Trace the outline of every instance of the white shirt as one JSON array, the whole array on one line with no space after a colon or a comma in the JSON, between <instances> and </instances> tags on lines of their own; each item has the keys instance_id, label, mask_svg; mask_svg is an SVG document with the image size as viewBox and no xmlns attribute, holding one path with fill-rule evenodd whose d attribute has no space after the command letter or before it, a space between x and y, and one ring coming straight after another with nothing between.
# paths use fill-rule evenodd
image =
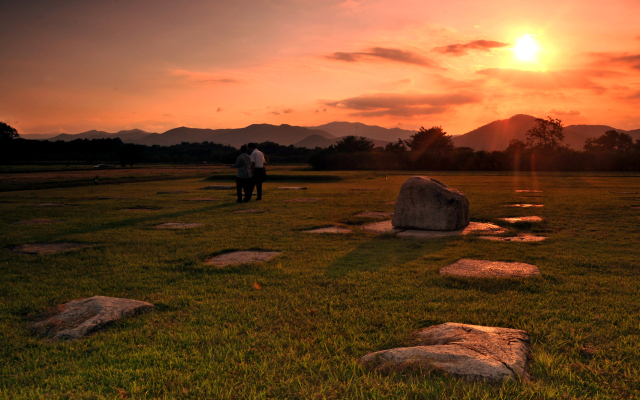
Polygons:
<instances>
[{"instance_id":1,"label":"white shirt","mask_svg":"<svg viewBox=\"0 0 640 400\"><path fill-rule=\"evenodd\" d=\"M264 159L264 154L257 149L254 149L252 153L251 154L251 159L252 163L254 163L255 168L264 168L264 163L265 157Z\"/></svg>"}]
</instances>

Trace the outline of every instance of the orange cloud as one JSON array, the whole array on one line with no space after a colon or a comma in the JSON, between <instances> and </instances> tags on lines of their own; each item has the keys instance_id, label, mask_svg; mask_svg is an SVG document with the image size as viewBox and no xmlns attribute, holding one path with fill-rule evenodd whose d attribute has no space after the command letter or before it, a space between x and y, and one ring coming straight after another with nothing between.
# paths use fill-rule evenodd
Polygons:
<instances>
[{"instance_id":1,"label":"orange cloud","mask_svg":"<svg viewBox=\"0 0 640 400\"><path fill-rule=\"evenodd\" d=\"M547 112L550 114L560 116L576 116L581 114L580 111L572 110L564 110L552 109Z\"/></svg>"},{"instance_id":2,"label":"orange cloud","mask_svg":"<svg viewBox=\"0 0 640 400\"><path fill-rule=\"evenodd\" d=\"M616 72L596 70L569 70L541 71L525 70L509 68L487 68L475 72L490 78L495 79L519 88L547 90L555 90L565 88L573 88L591 90L598 92L602 92L606 90L604 87L597 84L590 79L592 77L603 77L616 75Z\"/></svg>"},{"instance_id":3,"label":"orange cloud","mask_svg":"<svg viewBox=\"0 0 640 400\"><path fill-rule=\"evenodd\" d=\"M436 47L431 50L448 55L457 56L467 55L469 50L479 50L483 51L488 52L495 48L501 48L509 46L509 43L499 42L500 41L480 40L477 40L463 44L454 44L440 47Z\"/></svg>"},{"instance_id":4,"label":"orange cloud","mask_svg":"<svg viewBox=\"0 0 640 400\"><path fill-rule=\"evenodd\" d=\"M432 68L440 68L434 61L426 57L419 55L414 52L391 48L374 47L365 52L336 52L330 55L327 55L326 58L334 60L350 62L355 62L363 60L378 59L422 66Z\"/></svg>"},{"instance_id":5,"label":"orange cloud","mask_svg":"<svg viewBox=\"0 0 640 400\"><path fill-rule=\"evenodd\" d=\"M459 105L471 103L476 103L480 101L480 96L466 93L440 94L408 94L378 93L376 94L368 94L337 101L325 102L326 105L341 109L356 110L349 115L356 116L372 117L381 116L403 116L407 117L419 115L440 114L445 112L453 105Z\"/></svg>"}]
</instances>

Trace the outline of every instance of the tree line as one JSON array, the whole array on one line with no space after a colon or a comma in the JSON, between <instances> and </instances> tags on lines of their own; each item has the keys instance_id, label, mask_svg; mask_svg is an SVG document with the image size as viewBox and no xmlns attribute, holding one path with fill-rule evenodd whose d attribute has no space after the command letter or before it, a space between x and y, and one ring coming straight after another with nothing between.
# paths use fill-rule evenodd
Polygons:
<instances>
[{"instance_id":1,"label":"tree line","mask_svg":"<svg viewBox=\"0 0 640 400\"><path fill-rule=\"evenodd\" d=\"M511 141L507 149L503 151L477 151L468 147L455 147L451 137L439 125L428 129L422 128L408 139L387 144L385 148L374 148L373 142L363 137L349 136L329 148L317 151L312 154L309 161L313 168L319 170L349 170L353 169L404 170L457 170L464 171L477 170L500 171L636 171L640 171L640 140L634 142L630 135L614 130L607 131L599 137L587 139L582 151L574 150L563 144L564 138L562 120L547 117L546 119L536 118L536 125L526 132L526 142L515 139Z\"/></svg>"},{"instance_id":2,"label":"tree line","mask_svg":"<svg viewBox=\"0 0 640 400\"><path fill-rule=\"evenodd\" d=\"M258 147L269 159L269 163L309 163L316 170L431 170L546 171L640 171L640 139L634 142L630 135L614 130L607 131L599 137L587 139L581 151L574 150L563 144L564 139L563 126L561 120L549 117L536 120L536 125L526 133L526 141L512 140L505 151L477 151L468 147L455 147L451 137L439 125L426 129L422 127L407 140L401 140L376 148L373 142L364 137L348 136L326 149L318 148L314 150L281 145L271 142L259 143ZM130 166L140 163L234 163L239 151L234 147L211 142L195 143L183 143L171 146L149 146L123 143L119 138L107 139L78 139L68 142L58 141L54 142L22 139L15 129L0 121L0 164L30 163L94 163L103 162Z\"/></svg>"}]
</instances>

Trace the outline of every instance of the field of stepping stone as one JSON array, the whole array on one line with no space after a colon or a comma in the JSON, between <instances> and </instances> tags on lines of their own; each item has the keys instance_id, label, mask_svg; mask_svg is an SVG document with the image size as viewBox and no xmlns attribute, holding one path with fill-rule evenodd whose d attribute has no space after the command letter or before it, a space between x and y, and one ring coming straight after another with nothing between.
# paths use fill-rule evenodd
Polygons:
<instances>
[{"instance_id":1,"label":"field of stepping stone","mask_svg":"<svg viewBox=\"0 0 640 400\"><path fill-rule=\"evenodd\" d=\"M212 168L197 176L162 169L171 180L125 179L116 184L50 187L25 172L25 187L15 178L0 194L0 399L68 398L355 399L464 399L581 399L640 398L640 201L629 194L640 192L640 174L573 173L339 172L324 174L279 166L273 180L265 182L263 200L236 204L233 171ZM463 193L469 201L470 225L450 232L392 226L400 187L413 175L429 176Z\"/></svg>"}]
</instances>

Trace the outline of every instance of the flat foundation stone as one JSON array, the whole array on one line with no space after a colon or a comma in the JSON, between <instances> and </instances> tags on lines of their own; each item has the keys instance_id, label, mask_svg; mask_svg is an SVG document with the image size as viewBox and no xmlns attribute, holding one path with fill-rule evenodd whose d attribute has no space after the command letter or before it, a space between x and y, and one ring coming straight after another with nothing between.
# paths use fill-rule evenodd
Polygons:
<instances>
[{"instance_id":1,"label":"flat foundation stone","mask_svg":"<svg viewBox=\"0 0 640 400\"><path fill-rule=\"evenodd\" d=\"M489 223L471 222L466 228L453 231L445 231L423 230L396 228L392 225L392 221L388 220L369 224L365 224L362 228L366 231L379 234L397 234L398 237L405 238L426 239L473 234L501 234L507 232L506 229L494 224Z\"/></svg>"},{"instance_id":2,"label":"flat foundation stone","mask_svg":"<svg viewBox=\"0 0 640 400\"><path fill-rule=\"evenodd\" d=\"M462 277L479 278L524 278L538 276L540 275L539 269L535 266L530 264L515 262L489 261L482 260L462 259L454 263L440 269L439 273L442 275L449 275Z\"/></svg>"},{"instance_id":3,"label":"flat foundation stone","mask_svg":"<svg viewBox=\"0 0 640 400\"><path fill-rule=\"evenodd\" d=\"M55 340L71 340L78 339L105 328L109 325L125 318L151 311L155 308L152 304L146 302L121 298L96 296L89 298L74 300L59 306L50 313L47 317L29 324L29 328L43 335L50 337Z\"/></svg>"},{"instance_id":4,"label":"flat foundation stone","mask_svg":"<svg viewBox=\"0 0 640 400\"><path fill-rule=\"evenodd\" d=\"M208 201L220 201L220 199L216 198L193 198L191 199L185 199L185 201L193 201L197 202Z\"/></svg>"},{"instance_id":5,"label":"flat foundation stone","mask_svg":"<svg viewBox=\"0 0 640 400\"><path fill-rule=\"evenodd\" d=\"M515 190L516 193L543 193L543 191L541 190Z\"/></svg>"},{"instance_id":6,"label":"flat foundation stone","mask_svg":"<svg viewBox=\"0 0 640 400\"><path fill-rule=\"evenodd\" d=\"M389 212L366 211L365 211L355 215L357 217L359 217L381 219L387 218L393 216L393 213Z\"/></svg>"},{"instance_id":7,"label":"flat foundation stone","mask_svg":"<svg viewBox=\"0 0 640 400\"><path fill-rule=\"evenodd\" d=\"M452 236L460 235L479 234L501 234L507 232L506 229L494 224L489 223L471 222L466 228L460 230L450 231L417 230L411 229L398 233L398 237L404 238L427 239Z\"/></svg>"},{"instance_id":8,"label":"flat foundation stone","mask_svg":"<svg viewBox=\"0 0 640 400\"><path fill-rule=\"evenodd\" d=\"M542 204L508 204L503 206L507 207L526 208L540 208L545 206Z\"/></svg>"},{"instance_id":9,"label":"flat foundation stone","mask_svg":"<svg viewBox=\"0 0 640 400\"><path fill-rule=\"evenodd\" d=\"M208 186L200 188L200 190L231 190L236 189L236 186L234 185L210 185L212 186Z\"/></svg>"},{"instance_id":10,"label":"flat foundation stone","mask_svg":"<svg viewBox=\"0 0 640 400\"><path fill-rule=\"evenodd\" d=\"M36 243L24 244L16 246L10 249L14 252L22 253L27 254L54 254L68 251L81 249L87 247L93 246L93 244L83 243L77 243L60 242L56 243Z\"/></svg>"},{"instance_id":11,"label":"flat foundation stone","mask_svg":"<svg viewBox=\"0 0 640 400\"><path fill-rule=\"evenodd\" d=\"M296 199L292 199L284 200L284 202L297 203L312 202L316 202L320 199L316 198L298 198Z\"/></svg>"},{"instance_id":12,"label":"flat foundation stone","mask_svg":"<svg viewBox=\"0 0 640 400\"><path fill-rule=\"evenodd\" d=\"M346 234L351 233L351 230L349 229L337 226L331 226L333 227L317 228L319 229L307 230L306 230L302 232L309 233L329 233L342 234Z\"/></svg>"},{"instance_id":13,"label":"flat foundation stone","mask_svg":"<svg viewBox=\"0 0 640 400\"><path fill-rule=\"evenodd\" d=\"M61 220L41 219L32 219L30 220L23 220L16 222L13 223L13 225L33 225L50 224L63 222L65 222Z\"/></svg>"},{"instance_id":14,"label":"flat foundation stone","mask_svg":"<svg viewBox=\"0 0 640 400\"><path fill-rule=\"evenodd\" d=\"M538 216L526 216L522 217L504 218L499 218L499 221L500 220L511 223L528 222L532 223L537 222L541 222L542 218Z\"/></svg>"},{"instance_id":15,"label":"flat foundation stone","mask_svg":"<svg viewBox=\"0 0 640 400\"><path fill-rule=\"evenodd\" d=\"M156 193L159 194L176 194L185 193L189 193L189 191L183 190L179 190L177 191L161 191Z\"/></svg>"},{"instance_id":16,"label":"flat foundation stone","mask_svg":"<svg viewBox=\"0 0 640 400\"><path fill-rule=\"evenodd\" d=\"M414 347L398 348L371 353L361 357L360 362L368 367L384 371L395 371L416 368L444 371L454 376L463 377L470 381L501 382L519 377L524 380L529 380L528 359L530 352L530 339L526 331L505 328L489 327L448 322L444 324L429 327L413 333L411 337Z\"/></svg>"},{"instance_id":17,"label":"flat foundation stone","mask_svg":"<svg viewBox=\"0 0 640 400\"><path fill-rule=\"evenodd\" d=\"M514 237L506 237L484 236L479 236L479 239L504 242L539 242L547 239L547 237L541 236L536 236L531 234L525 233L521 233Z\"/></svg>"},{"instance_id":18,"label":"flat foundation stone","mask_svg":"<svg viewBox=\"0 0 640 400\"><path fill-rule=\"evenodd\" d=\"M270 210L260 209L247 209L243 210L238 210L232 212L234 213L264 213L269 211Z\"/></svg>"},{"instance_id":19,"label":"flat foundation stone","mask_svg":"<svg viewBox=\"0 0 640 400\"><path fill-rule=\"evenodd\" d=\"M307 190L307 187L276 187L276 189L281 190Z\"/></svg>"},{"instance_id":20,"label":"flat foundation stone","mask_svg":"<svg viewBox=\"0 0 640 400\"><path fill-rule=\"evenodd\" d=\"M403 229L393 227L391 219L386 221L378 222L366 224L361 228L368 232L379 234L396 234L405 230Z\"/></svg>"},{"instance_id":21,"label":"flat foundation stone","mask_svg":"<svg viewBox=\"0 0 640 400\"><path fill-rule=\"evenodd\" d=\"M214 265L218 267L224 267L229 265L242 264L253 262L264 262L272 259L282 253L275 251L237 251L233 252L225 253L206 259L205 264Z\"/></svg>"},{"instance_id":22,"label":"flat foundation stone","mask_svg":"<svg viewBox=\"0 0 640 400\"><path fill-rule=\"evenodd\" d=\"M163 224L157 225L156 228L161 229L189 229L204 226L204 223L165 223Z\"/></svg>"}]
</instances>

